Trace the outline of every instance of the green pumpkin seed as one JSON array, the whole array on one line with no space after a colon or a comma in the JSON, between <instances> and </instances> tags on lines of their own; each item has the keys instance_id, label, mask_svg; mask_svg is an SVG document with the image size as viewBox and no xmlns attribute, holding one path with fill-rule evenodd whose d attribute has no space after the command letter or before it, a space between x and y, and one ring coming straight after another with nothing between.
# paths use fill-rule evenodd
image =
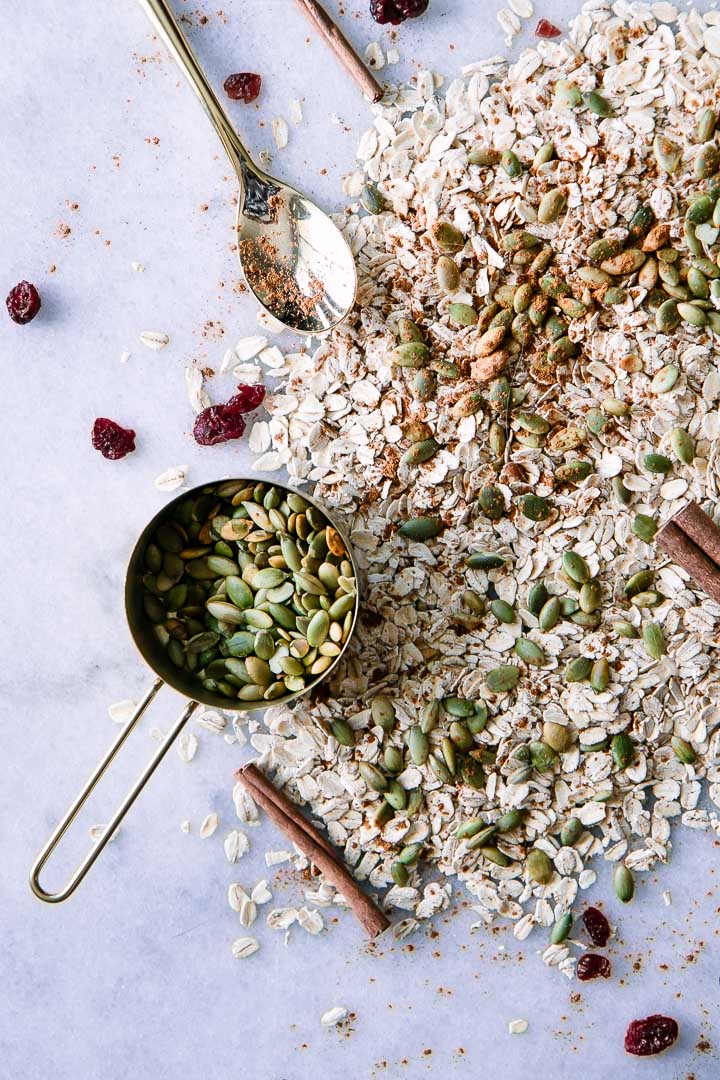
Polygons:
<instances>
[{"instance_id":1,"label":"green pumpkin seed","mask_svg":"<svg viewBox=\"0 0 720 1080\"><path fill-rule=\"evenodd\" d=\"M490 166L497 164L500 159L500 152L492 148L484 147L474 147L468 155L468 162L473 165Z\"/></svg>"},{"instance_id":2,"label":"green pumpkin seed","mask_svg":"<svg viewBox=\"0 0 720 1080\"><path fill-rule=\"evenodd\" d=\"M402 848L398 856L398 862L406 866L415 864L418 860L424 848L423 842L415 842L406 845Z\"/></svg>"},{"instance_id":3,"label":"green pumpkin seed","mask_svg":"<svg viewBox=\"0 0 720 1080\"><path fill-rule=\"evenodd\" d=\"M708 281L704 274L696 267L691 267L687 273L687 284L694 297L702 299L708 299L710 295L710 291Z\"/></svg>"},{"instance_id":4,"label":"green pumpkin seed","mask_svg":"<svg viewBox=\"0 0 720 1080\"><path fill-rule=\"evenodd\" d=\"M391 780L388 784L387 789L383 794L384 798L393 809L397 811L401 811L405 809L407 804L407 793L400 783L396 780Z\"/></svg>"},{"instance_id":5,"label":"green pumpkin seed","mask_svg":"<svg viewBox=\"0 0 720 1080\"><path fill-rule=\"evenodd\" d=\"M482 702L474 702L474 714L467 718L466 721L468 728L473 735L478 734L485 729L488 719L488 713L487 706Z\"/></svg>"},{"instance_id":6,"label":"green pumpkin seed","mask_svg":"<svg viewBox=\"0 0 720 1080\"><path fill-rule=\"evenodd\" d=\"M500 568L505 565L507 559L494 553L481 551L473 553L465 558L465 565L470 569L482 569L487 570Z\"/></svg>"},{"instance_id":7,"label":"green pumpkin seed","mask_svg":"<svg viewBox=\"0 0 720 1080\"><path fill-rule=\"evenodd\" d=\"M411 759L414 764L419 766L424 764L427 760L429 753L429 741L426 734L422 730L421 726L413 726L410 730L408 736L408 751Z\"/></svg>"},{"instance_id":8,"label":"green pumpkin seed","mask_svg":"<svg viewBox=\"0 0 720 1080\"><path fill-rule=\"evenodd\" d=\"M406 866L399 862L395 862L391 865L390 872L393 882L397 885L401 887L405 886L409 880L410 874Z\"/></svg>"},{"instance_id":9,"label":"green pumpkin seed","mask_svg":"<svg viewBox=\"0 0 720 1080\"><path fill-rule=\"evenodd\" d=\"M613 115L613 109L609 101L603 96L596 91L589 91L582 94L583 103L587 106L590 111L599 116L605 118Z\"/></svg>"},{"instance_id":10,"label":"green pumpkin seed","mask_svg":"<svg viewBox=\"0 0 720 1080\"><path fill-rule=\"evenodd\" d=\"M462 326L471 326L476 324L477 320L477 313L473 307L467 304L461 303L454 303L449 305L448 310L450 321Z\"/></svg>"},{"instance_id":11,"label":"green pumpkin seed","mask_svg":"<svg viewBox=\"0 0 720 1080\"><path fill-rule=\"evenodd\" d=\"M652 517L644 514L636 514L632 521L631 526L632 531L635 536L647 543L651 543L657 531L658 526Z\"/></svg>"},{"instance_id":12,"label":"green pumpkin seed","mask_svg":"<svg viewBox=\"0 0 720 1080\"><path fill-rule=\"evenodd\" d=\"M593 263L599 263L620 253L623 248L623 243L619 238L603 237L588 246L586 254L589 260Z\"/></svg>"},{"instance_id":13,"label":"green pumpkin seed","mask_svg":"<svg viewBox=\"0 0 720 1080\"><path fill-rule=\"evenodd\" d=\"M628 505L632 498L632 494L623 482L620 476L612 477L611 483L611 487L616 500L622 505Z\"/></svg>"},{"instance_id":14,"label":"green pumpkin seed","mask_svg":"<svg viewBox=\"0 0 720 1080\"><path fill-rule=\"evenodd\" d=\"M697 759L695 752L690 744L685 740L678 736L671 737L671 746L675 755L679 761L685 764L693 764Z\"/></svg>"},{"instance_id":15,"label":"green pumpkin seed","mask_svg":"<svg viewBox=\"0 0 720 1080\"><path fill-rule=\"evenodd\" d=\"M629 248L601 262L601 269L614 276L625 276L637 272L647 259L647 254L640 249L634 248Z\"/></svg>"},{"instance_id":16,"label":"green pumpkin seed","mask_svg":"<svg viewBox=\"0 0 720 1080\"><path fill-rule=\"evenodd\" d=\"M514 294L513 303L513 309L517 315L523 313L529 308L534 296L534 287L532 283L526 282L518 287Z\"/></svg>"},{"instance_id":17,"label":"green pumpkin seed","mask_svg":"<svg viewBox=\"0 0 720 1080\"><path fill-rule=\"evenodd\" d=\"M550 504L542 497L532 494L526 494L520 498L519 503L520 509L523 515L529 519L537 522L546 520L549 516L551 512Z\"/></svg>"},{"instance_id":18,"label":"green pumpkin seed","mask_svg":"<svg viewBox=\"0 0 720 1080\"><path fill-rule=\"evenodd\" d=\"M549 883L553 876L554 870L553 864L548 855L542 850L538 848L533 848L526 857L525 865L529 878L534 882L538 884L544 885Z\"/></svg>"},{"instance_id":19,"label":"green pumpkin seed","mask_svg":"<svg viewBox=\"0 0 720 1080\"><path fill-rule=\"evenodd\" d=\"M436 537L442 531L443 525L441 518L429 517L420 517L405 521L398 529L398 535L411 540L418 541L422 541Z\"/></svg>"},{"instance_id":20,"label":"green pumpkin seed","mask_svg":"<svg viewBox=\"0 0 720 1080\"><path fill-rule=\"evenodd\" d=\"M380 694L375 697L371 704L371 715L373 724L382 728L384 731L389 732L394 728L396 719L394 706L392 702L387 696Z\"/></svg>"},{"instance_id":21,"label":"green pumpkin seed","mask_svg":"<svg viewBox=\"0 0 720 1080\"><path fill-rule=\"evenodd\" d=\"M544 606L550 598L546 587L542 581L533 584L529 590L526 605L528 611L535 616L539 616Z\"/></svg>"},{"instance_id":22,"label":"green pumpkin seed","mask_svg":"<svg viewBox=\"0 0 720 1080\"><path fill-rule=\"evenodd\" d=\"M512 859L493 845L480 847L480 852L487 860L500 867L504 868L512 865Z\"/></svg>"},{"instance_id":23,"label":"green pumpkin seed","mask_svg":"<svg viewBox=\"0 0 720 1080\"><path fill-rule=\"evenodd\" d=\"M520 676L520 669L511 665L504 665L499 667L492 669L486 674L486 686L491 693L500 694L510 692L517 686Z\"/></svg>"},{"instance_id":24,"label":"green pumpkin seed","mask_svg":"<svg viewBox=\"0 0 720 1080\"><path fill-rule=\"evenodd\" d=\"M571 549L562 554L562 565L564 570L568 577L578 584L583 584L590 580L591 574L587 561L578 553Z\"/></svg>"},{"instance_id":25,"label":"green pumpkin seed","mask_svg":"<svg viewBox=\"0 0 720 1080\"><path fill-rule=\"evenodd\" d=\"M430 349L426 345L421 342L407 342L394 347L388 355L389 362L397 366L408 368L421 368L425 366L430 359L431 355Z\"/></svg>"},{"instance_id":26,"label":"green pumpkin seed","mask_svg":"<svg viewBox=\"0 0 720 1080\"><path fill-rule=\"evenodd\" d=\"M682 149L675 143L665 136L658 133L655 136L653 142L653 152L659 168L665 172L673 174L678 170L682 161Z\"/></svg>"},{"instance_id":27,"label":"green pumpkin seed","mask_svg":"<svg viewBox=\"0 0 720 1080\"><path fill-rule=\"evenodd\" d=\"M583 96L580 90L575 84L565 80L559 80L555 83L554 92L554 96L557 104L570 108L575 108L583 103Z\"/></svg>"},{"instance_id":28,"label":"green pumpkin seed","mask_svg":"<svg viewBox=\"0 0 720 1080\"><path fill-rule=\"evenodd\" d=\"M490 605L490 610L500 622L510 624L514 623L517 617L515 612L511 605L501 599L494 599Z\"/></svg>"},{"instance_id":29,"label":"green pumpkin seed","mask_svg":"<svg viewBox=\"0 0 720 1080\"><path fill-rule=\"evenodd\" d=\"M679 303L677 306L678 313L683 321L697 328L701 328L707 325L708 318L705 312L700 308L688 303Z\"/></svg>"},{"instance_id":30,"label":"green pumpkin seed","mask_svg":"<svg viewBox=\"0 0 720 1080\"><path fill-rule=\"evenodd\" d=\"M613 629L621 636L630 639L635 639L639 637L639 633L632 623L624 620L620 620L613 625Z\"/></svg>"},{"instance_id":31,"label":"green pumpkin seed","mask_svg":"<svg viewBox=\"0 0 720 1080\"><path fill-rule=\"evenodd\" d=\"M466 848L469 851L487 847L496 832L495 825L487 825L467 840Z\"/></svg>"},{"instance_id":32,"label":"green pumpkin seed","mask_svg":"<svg viewBox=\"0 0 720 1080\"><path fill-rule=\"evenodd\" d=\"M394 815L394 809L383 799L376 804L377 808L373 814L373 823L379 828L383 828L387 823L393 819ZM407 873L406 867L402 869ZM392 875L392 867L391 872Z\"/></svg>"},{"instance_id":33,"label":"green pumpkin seed","mask_svg":"<svg viewBox=\"0 0 720 1080\"><path fill-rule=\"evenodd\" d=\"M502 491L497 487L493 485L487 485L482 488L479 496L478 501L480 507L489 518L494 521L500 520L505 514L505 500Z\"/></svg>"},{"instance_id":34,"label":"green pumpkin seed","mask_svg":"<svg viewBox=\"0 0 720 1080\"><path fill-rule=\"evenodd\" d=\"M401 343L425 342L425 338L423 333L419 326L411 319L403 317L398 320L398 335Z\"/></svg>"},{"instance_id":35,"label":"green pumpkin seed","mask_svg":"<svg viewBox=\"0 0 720 1080\"><path fill-rule=\"evenodd\" d=\"M554 628L559 620L561 611L560 599L556 596L549 598L543 606L538 617L538 624L541 631L548 632Z\"/></svg>"},{"instance_id":36,"label":"green pumpkin seed","mask_svg":"<svg viewBox=\"0 0 720 1080\"><path fill-rule=\"evenodd\" d=\"M671 442L672 448L676 456L681 463L687 465L692 465L695 458L695 444L694 440L684 428L678 427L673 430L671 437Z\"/></svg>"},{"instance_id":37,"label":"green pumpkin seed","mask_svg":"<svg viewBox=\"0 0 720 1080\"><path fill-rule=\"evenodd\" d=\"M631 598L647 590L653 584L654 578L654 571L650 569L646 569L637 572L629 578L624 587L624 592L627 597Z\"/></svg>"},{"instance_id":38,"label":"green pumpkin seed","mask_svg":"<svg viewBox=\"0 0 720 1080\"><path fill-rule=\"evenodd\" d=\"M465 590L462 595L462 604L475 614L479 615L483 613L485 607L484 602L481 596L472 590Z\"/></svg>"},{"instance_id":39,"label":"green pumpkin seed","mask_svg":"<svg viewBox=\"0 0 720 1080\"><path fill-rule=\"evenodd\" d=\"M550 937L551 944L558 945L564 942L569 936L573 923L573 918L571 912L566 912L557 920L552 929Z\"/></svg>"},{"instance_id":40,"label":"green pumpkin seed","mask_svg":"<svg viewBox=\"0 0 720 1080\"><path fill-rule=\"evenodd\" d=\"M613 736L611 743L611 751L616 767L620 770L626 769L633 761L635 754L635 745L633 741L627 733L622 732Z\"/></svg>"},{"instance_id":41,"label":"green pumpkin seed","mask_svg":"<svg viewBox=\"0 0 720 1080\"><path fill-rule=\"evenodd\" d=\"M554 481L558 484L563 484L568 483L579 484L590 476L593 470L593 466L590 462L579 460L564 463L556 469L554 476Z\"/></svg>"},{"instance_id":42,"label":"green pumpkin seed","mask_svg":"<svg viewBox=\"0 0 720 1080\"><path fill-rule=\"evenodd\" d=\"M336 718L330 722L330 728L333 736L340 745L351 747L355 746L355 736L353 730L344 718Z\"/></svg>"},{"instance_id":43,"label":"green pumpkin seed","mask_svg":"<svg viewBox=\"0 0 720 1080\"><path fill-rule=\"evenodd\" d=\"M514 830L520 826L526 813L520 809L511 809L501 816L495 823L495 828L498 833L505 833Z\"/></svg>"},{"instance_id":44,"label":"green pumpkin seed","mask_svg":"<svg viewBox=\"0 0 720 1080\"><path fill-rule=\"evenodd\" d=\"M634 878L631 871L622 863L618 863L614 868L613 877L613 885L616 895L621 902L626 903L630 902L633 898L635 889Z\"/></svg>"},{"instance_id":45,"label":"green pumpkin seed","mask_svg":"<svg viewBox=\"0 0 720 1080\"><path fill-rule=\"evenodd\" d=\"M593 664L589 658L580 656L574 659L567 664L565 671L565 681L569 683L580 682L587 680L589 678Z\"/></svg>"},{"instance_id":46,"label":"green pumpkin seed","mask_svg":"<svg viewBox=\"0 0 720 1080\"><path fill-rule=\"evenodd\" d=\"M554 144L551 142L547 142L538 149L533 159L531 168L533 172L537 172L546 164L554 158L555 154Z\"/></svg>"},{"instance_id":47,"label":"green pumpkin seed","mask_svg":"<svg viewBox=\"0 0 720 1080\"><path fill-rule=\"evenodd\" d=\"M557 752L548 744L543 741L536 741L529 744L531 763L538 772L546 772L553 768L557 762L558 758Z\"/></svg>"},{"instance_id":48,"label":"green pumpkin seed","mask_svg":"<svg viewBox=\"0 0 720 1080\"><path fill-rule=\"evenodd\" d=\"M466 752L472 749L475 746L473 737L467 725L459 720L451 722L449 730L449 737L453 744L461 751Z\"/></svg>"},{"instance_id":49,"label":"green pumpkin seed","mask_svg":"<svg viewBox=\"0 0 720 1080\"><path fill-rule=\"evenodd\" d=\"M459 718L466 718L473 715L475 711L475 703L468 700L453 696L449 696L442 699L442 706L451 716Z\"/></svg>"},{"instance_id":50,"label":"green pumpkin seed","mask_svg":"<svg viewBox=\"0 0 720 1080\"><path fill-rule=\"evenodd\" d=\"M387 205L385 199L374 183L368 182L364 184L360 197L361 203L368 213L374 215L378 215L386 209Z\"/></svg>"},{"instance_id":51,"label":"green pumpkin seed","mask_svg":"<svg viewBox=\"0 0 720 1080\"><path fill-rule=\"evenodd\" d=\"M435 396L437 388L437 381L433 372L426 370L419 370L416 374L413 381L413 387L416 398L421 401L426 401L430 400Z\"/></svg>"},{"instance_id":52,"label":"green pumpkin seed","mask_svg":"<svg viewBox=\"0 0 720 1080\"><path fill-rule=\"evenodd\" d=\"M570 817L563 826L560 833L560 841L563 846L571 846L575 844L584 831L584 827L581 821L578 817Z\"/></svg>"},{"instance_id":53,"label":"green pumpkin seed","mask_svg":"<svg viewBox=\"0 0 720 1080\"><path fill-rule=\"evenodd\" d=\"M533 771L533 767L530 765L523 765L509 775L507 779L507 783L512 786L524 784L532 777Z\"/></svg>"},{"instance_id":54,"label":"green pumpkin seed","mask_svg":"<svg viewBox=\"0 0 720 1080\"><path fill-rule=\"evenodd\" d=\"M503 169L510 178L514 179L520 176L523 171L523 167L517 155L509 148L501 152L500 164Z\"/></svg>"},{"instance_id":55,"label":"green pumpkin seed","mask_svg":"<svg viewBox=\"0 0 720 1080\"><path fill-rule=\"evenodd\" d=\"M586 613L593 613L600 607L602 595L601 585L596 580L583 583L581 588L578 599L581 612Z\"/></svg>"},{"instance_id":56,"label":"green pumpkin seed","mask_svg":"<svg viewBox=\"0 0 720 1080\"><path fill-rule=\"evenodd\" d=\"M441 251L445 253L455 253L461 251L465 244L465 238L458 228L446 221L438 221L430 228L430 233L436 246Z\"/></svg>"},{"instance_id":57,"label":"green pumpkin seed","mask_svg":"<svg viewBox=\"0 0 720 1080\"><path fill-rule=\"evenodd\" d=\"M453 775L447 766L444 760L433 753L428 759L431 770L437 780L443 783L453 783Z\"/></svg>"},{"instance_id":58,"label":"green pumpkin seed","mask_svg":"<svg viewBox=\"0 0 720 1080\"><path fill-rule=\"evenodd\" d=\"M716 174L720 168L720 151L716 145L711 142L707 142L700 150L696 156L694 164L694 172L695 178L700 180L707 179Z\"/></svg>"},{"instance_id":59,"label":"green pumpkin seed","mask_svg":"<svg viewBox=\"0 0 720 1080\"><path fill-rule=\"evenodd\" d=\"M401 456L401 463L409 465L415 465L423 463L431 459L437 453L440 448L439 443L433 438L429 438L414 444Z\"/></svg>"},{"instance_id":60,"label":"green pumpkin seed","mask_svg":"<svg viewBox=\"0 0 720 1080\"><path fill-rule=\"evenodd\" d=\"M660 605L665 599L661 594L655 591L648 590L637 594L633 596L632 601L638 608L652 608Z\"/></svg>"},{"instance_id":61,"label":"green pumpkin seed","mask_svg":"<svg viewBox=\"0 0 720 1080\"><path fill-rule=\"evenodd\" d=\"M566 204L566 197L564 192L559 189L555 189L548 191L542 198L538 210L538 221L542 224L549 224L555 222L562 212Z\"/></svg>"},{"instance_id":62,"label":"green pumpkin seed","mask_svg":"<svg viewBox=\"0 0 720 1080\"><path fill-rule=\"evenodd\" d=\"M388 781L379 768L369 762L363 761L358 762L358 768L360 775L368 787L375 791L382 793L386 791L388 786Z\"/></svg>"},{"instance_id":63,"label":"green pumpkin seed","mask_svg":"<svg viewBox=\"0 0 720 1080\"><path fill-rule=\"evenodd\" d=\"M460 284L460 272L455 262L447 256L441 256L437 261L435 268L436 277L439 287L444 293L448 294L456 291Z\"/></svg>"},{"instance_id":64,"label":"green pumpkin seed","mask_svg":"<svg viewBox=\"0 0 720 1080\"><path fill-rule=\"evenodd\" d=\"M318 610L312 617L307 627L306 636L308 643L312 648L316 648L323 644L327 638L330 625L330 617L327 611L322 610Z\"/></svg>"},{"instance_id":65,"label":"green pumpkin seed","mask_svg":"<svg viewBox=\"0 0 720 1080\"><path fill-rule=\"evenodd\" d=\"M642 630L642 636L646 651L651 658L655 660L660 660L666 651L664 636L661 627L655 622L650 621L644 624Z\"/></svg>"},{"instance_id":66,"label":"green pumpkin seed","mask_svg":"<svg viewBox=\"0 0 720 1080\"><path fill-rule=\"evenodd\" d=\"M525 662L534 666L540 666L546 662L545 654L541 647L531 640L527 638L520 637L515 640L514 647L515 653Z\"/></svg>"},{"instance_id":67,"label":"green pumpkin seed","mask_svg":"<svg viewBox=\"0 0 720 1080\"><path fill-rule=\"evenodd\" d=\"M440 699L435 699L425 705L422 712L420 725L421 731L425 734L429 734L436 726L440 716Z\"/></svg>"},{"instance_id":68,"label":"green pumpkin seed","mask_svg":"<svg viewBox=\"0 0 720 1080\"><path fill-rule=\"evenodd\" d=\"M707 107L702 111L698 120L697 131L697 138L699 143L704 143L710 140L714 135L717 123L717 115L715 111L712 107Z\"/></svg>"}]
</instances>

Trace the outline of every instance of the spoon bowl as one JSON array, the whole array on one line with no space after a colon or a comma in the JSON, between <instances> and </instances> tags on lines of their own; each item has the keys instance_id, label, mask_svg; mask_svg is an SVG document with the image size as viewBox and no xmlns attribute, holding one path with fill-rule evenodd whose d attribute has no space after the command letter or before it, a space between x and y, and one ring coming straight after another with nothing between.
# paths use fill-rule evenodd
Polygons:
<instances>
[{"instance_id":1,"label":"spoon bowl","mask_svg":"<svg viewBox=\"0 0 720 1080\"><path fill-rule=\"evenodd\" d=\"M262 307L287 328L301 334L315 334L330 330L345 318L353 306L357 284L355 263L347 242L331 218L308 197L258 168L243 145L196 59L165 0L139 0L157 31L203 104L223 144L240 183L237 225L238 255L247 284Z\"/></svg>"}]
</instances>

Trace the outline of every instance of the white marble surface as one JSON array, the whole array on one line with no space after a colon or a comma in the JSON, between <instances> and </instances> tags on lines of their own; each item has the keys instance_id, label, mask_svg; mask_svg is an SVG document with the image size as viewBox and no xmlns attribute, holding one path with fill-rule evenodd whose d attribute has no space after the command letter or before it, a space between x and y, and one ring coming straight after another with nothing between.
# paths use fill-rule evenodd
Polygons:
<instances>
[{"instance_id":1,"label":"white marble surface","mask_svg":"<svg viewBox=\"0 0 720 1080\"><path fill-rule=\"evenodd\" d=\"M295 928L288 948L259 921L260 953L243 963L231 959L230 944L242 932L225 898L230 881L251 885L266 874L263 851L284 844L270 828L252 830L250 853L234 868L223 858L222 837L234 823L230 775L245 753L202 731L199 755L189 767L173 752L80 892L59 908L43 906L31 896L25 880L32 856L117 730L106 715L109 702L139 693L150 677L131 645L121 609L125 561L139 529L163 502L152 479L171 464L188 463L192 483L243 470L248 457L238 445L203 450L192 443L182 369L191 356L216 367L226 344L255 328L254 306L233 291L239 275L231 249L234 183L204 115L156 42L137 4L39 0L18 8L1 44L3 81L0 260L3 293L22 276L36 281L44 297L41 317L24 329L0 316L3 399L2 781L0 785L0 932L1 936L0 1075L4 1080L125 1080L183 1080L438 1077L607 1077L710 1080L720 1073L718 1053L696 1051L697 1039L712 1032L719 977L715 954L717 848L707 835L682 833L671 866L643 881L633 906L620 912L603 865L595 892L619 926L611 983L581 987L544 968L536 955L541 938L518 947L508 930L472 933L462 893L455 913L401 947L391 941L369 949L348 914L327 912L329 930L316 939ZM290 97L304 98L305 121L274 161L281 174L335 208L343 206L339 184L369 113L358 93L311 34L289 0L225 0L223 18L209 2L204 27L192 15L188 33L216 85L233 69L257 69L266 77L260 108L232 107L251 149L271 148L270 118L287 114ZM415 59L445 70L503 48L493 17L500 0L431 0L431 13L398 34L406 73ZM117 779L98 796L50 880L59 885L61 874L152 745L151 728L167 727L180 700L167 691L138 734ZM684 1033L672 1054L652 1063L627 1060L620 1049L627 1020L656 1010L677 1015ZM120 463L106 462L90 448L89 431L95 415L108 415L137 429L138 452ZM366 15L366 0L349 0L344 23L356 43L385 38ZM338 1003L355 1013L351 1035L320 1028L319 1015ZM143 328L169 331L172 344L160 354L147 351L137 340ZM213 839L199 840L198 823L214 808L222 824ZM538 6L565 22L571 5L548 0ZM293 887L280 881L272 886L279 904L298 899ZM510 1037L507 1021L528 1018L527 1035ZM211 388L220 400L233 385L225 378ZM673 907L663 907L661 889L672 889ZM176 9L191 14L197 5L176 0Z\"/></svg>"}]
</instances>

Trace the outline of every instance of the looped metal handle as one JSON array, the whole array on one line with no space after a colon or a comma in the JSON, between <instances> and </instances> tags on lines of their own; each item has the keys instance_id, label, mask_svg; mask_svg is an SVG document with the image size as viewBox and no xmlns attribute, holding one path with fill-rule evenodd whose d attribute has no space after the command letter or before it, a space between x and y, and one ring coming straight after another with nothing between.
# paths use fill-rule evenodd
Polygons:
<instances>
[{"instance_id":1,"label":"looped metal handle","mask_svg":"<svg viewBox=\"0 0 720 1080\"><path fill-rule=\"evenodd\" d=\"M56 828L31 868L30 885L33 892L39 899L49 903L59 903L68 898L76 889L114 834L117 828L197 707L198 702L191 702L185 709L139 778L131 788L100 839L60 892L48 893L40 884L39 877L49 858L118 754L127 739L164 683L159 677L147 693L109 751L100 763L80 794Z\"/></svg>"}]
</instances>

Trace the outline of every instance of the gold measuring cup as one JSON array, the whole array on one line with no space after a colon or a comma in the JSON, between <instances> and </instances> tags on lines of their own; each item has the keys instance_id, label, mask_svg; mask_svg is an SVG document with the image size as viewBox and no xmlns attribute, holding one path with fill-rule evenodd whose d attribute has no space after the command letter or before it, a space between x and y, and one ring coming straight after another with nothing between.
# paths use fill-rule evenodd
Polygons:
<instances>
[{"instance_id":1,"label":"gold measuring cup","mask_svg":"<svg viewBox=\"0 0 720 1080\"><path fill-rule=\"evenodd\" d=\"M141 655L156 674L156 678L122 731L52 834L33 864L30 877L31 889L39 899L49 903L59 903L72 895L103 850L119 825L199 705L214 706L225 711L246 712L257 710L260 703L233 700L206 690L187 672L180 670L172 663L153 630L153 625L144 612L142 578L145 571L143 559L148 544L159 526L172 517L177 504L211 491L219 483L234 482L232 478L203 485L182 493L162 508L146 526L135 545L129 561L125 585L125 609L130 632ZM62 890L49 893L40 883L40 874L63 837L117 756L158 692L166 684L190 700L143 772L130 789L99 840L74 872ZM303 689L275 699L266 705L287 704L308 692L330 675L344 654L356 627L359 604L356 600L350 630L339 654L329 668ZM282 484L271 484L286 494L298 494L312 506L319 510L342 539L357 583L358 567L347 537L318 502L305 493L296 493ZM235 481L244 484L259 483L257 479L243 478Z\"/></svg>"}]
</instances>

